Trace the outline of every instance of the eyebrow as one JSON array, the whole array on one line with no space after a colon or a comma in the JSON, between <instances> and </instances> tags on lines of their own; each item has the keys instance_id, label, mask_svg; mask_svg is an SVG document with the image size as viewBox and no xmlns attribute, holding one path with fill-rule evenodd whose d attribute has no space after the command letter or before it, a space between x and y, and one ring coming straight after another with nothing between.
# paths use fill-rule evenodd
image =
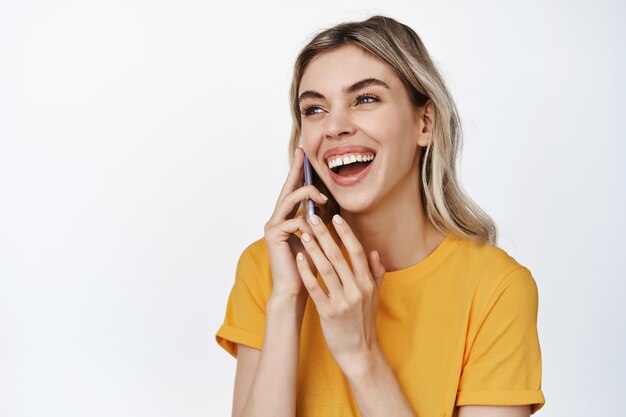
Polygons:
<instances>
[{"instance_id":1,"label":"eyebrow","mask_svg":"<svg viewBox=\"0 0 626 417\"><path fill-rule=\"evenodd\" d=\"M348 95L365 88L373 85L380 86L390 89L387 83L381 80L374 78L367 78L354 83L352 85L343 87L342 91L343 91L345 95ZM313 90L308 90L300 94L298 102L300 102L307 98L326 99L321 93Z\"/></svg>"}]
</instances>

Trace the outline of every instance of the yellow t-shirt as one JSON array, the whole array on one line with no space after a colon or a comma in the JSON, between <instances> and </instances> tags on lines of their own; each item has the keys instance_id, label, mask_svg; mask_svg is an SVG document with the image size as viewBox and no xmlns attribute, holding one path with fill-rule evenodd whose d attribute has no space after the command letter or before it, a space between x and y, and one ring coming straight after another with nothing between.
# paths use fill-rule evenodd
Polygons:
<instances>
[{"instance_id":1,"label":"yellow t-shirt","mask_svg":"<svg viewBox=\"0 0 626 417\"><path fill-rule=\"evenodd\" d=\"M382 283L380 305L377 320L377 331L379 344L415 414L421 417L450 417L455 415L455 405L515 405L532 404L530 413L535 413L545 402L541 386L542 363L537 330L538 290L530 271L498 247L447 236L430 255L418 263L401 270L387 272ZM297 417L344 417L361 415L347 380L328 349L321 329L315 304L309 296L302 323L297 384ZM234 284L228 300L224 322L214 337L221 346L236 358L236 342L261 350L265 331L265 307L272 290L271 270L265 239L259 239L248 246L242 253L238 262ZM341 246L344 256L350 262L345 248Z\"/></svg>"}]
</instances>

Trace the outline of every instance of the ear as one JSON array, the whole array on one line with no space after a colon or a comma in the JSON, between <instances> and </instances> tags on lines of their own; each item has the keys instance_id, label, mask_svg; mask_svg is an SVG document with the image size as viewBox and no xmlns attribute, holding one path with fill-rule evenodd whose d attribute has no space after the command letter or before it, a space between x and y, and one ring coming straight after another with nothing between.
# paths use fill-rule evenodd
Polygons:
<instances>
[{"instance_id":1,"label":"ear","mask_svg":"<svg viewBox=\"0 0 626 417\"><path fill-rule=\"evenodd\" d=\"M426 104L419 109L417 113L417 124L418 128L417 141L417 145L423 147L427 146L431 139L434 116L433 111L433 105L431 100L429 99Z\"/></svg>"}]
</instances>

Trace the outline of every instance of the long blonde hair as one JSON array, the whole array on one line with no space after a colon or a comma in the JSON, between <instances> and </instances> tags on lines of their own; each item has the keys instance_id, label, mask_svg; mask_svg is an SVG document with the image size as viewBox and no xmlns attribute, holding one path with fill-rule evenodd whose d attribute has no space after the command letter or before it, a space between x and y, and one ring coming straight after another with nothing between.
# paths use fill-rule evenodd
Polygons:
<instances>
[{"instance_id":1,"label":"long blonde hair","mask_svg":"<svg viewBox=\"0 0 626 417\"><path fill-rule=\"evenodd\" d=\"M363 21L341 23L320 32L301 50L295 62L290 94L292 117L293 124L289 146L289 162L291 166L295 150L299 145L301 129L301 115L297 96L302 76L308 64L318 55L348 44L359 46L389 66L400 79L409 93L412 105L416 110L430 99L432 103L434 119L431 139L426 148L422 148L420 158L422 208L430 222L442 233L496 246L497 234L495 223L463 190L457 178L456 163L457 155L462 144L462 132L460 118L455 104L442 78L418 35L408 26L388 17L376 15ZM326 224L339 210L339 205L323 183L316 175L313 184L330 199L318 209L320 217ZM305 205L303 201L295 215L305 215Z\"/></svg>"}]
</instances>

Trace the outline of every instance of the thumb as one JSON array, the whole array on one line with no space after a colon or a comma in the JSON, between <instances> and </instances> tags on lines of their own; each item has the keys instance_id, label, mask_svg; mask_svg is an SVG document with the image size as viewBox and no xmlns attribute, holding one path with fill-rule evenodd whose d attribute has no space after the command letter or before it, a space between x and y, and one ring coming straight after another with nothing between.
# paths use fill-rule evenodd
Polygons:
<instances>
[{"instance_id":1,"label":"thumb","mask_svg":"<svg viewBox=\"0 0 626 417\"><path fill-rule=\"evenodd\" d=\"M377 287L379 288L382 283L386 270L384 266L380 261L380 258L377 250L371 250L369 258L369 264L371 273Z\"/></svg>"}]
</instances>

